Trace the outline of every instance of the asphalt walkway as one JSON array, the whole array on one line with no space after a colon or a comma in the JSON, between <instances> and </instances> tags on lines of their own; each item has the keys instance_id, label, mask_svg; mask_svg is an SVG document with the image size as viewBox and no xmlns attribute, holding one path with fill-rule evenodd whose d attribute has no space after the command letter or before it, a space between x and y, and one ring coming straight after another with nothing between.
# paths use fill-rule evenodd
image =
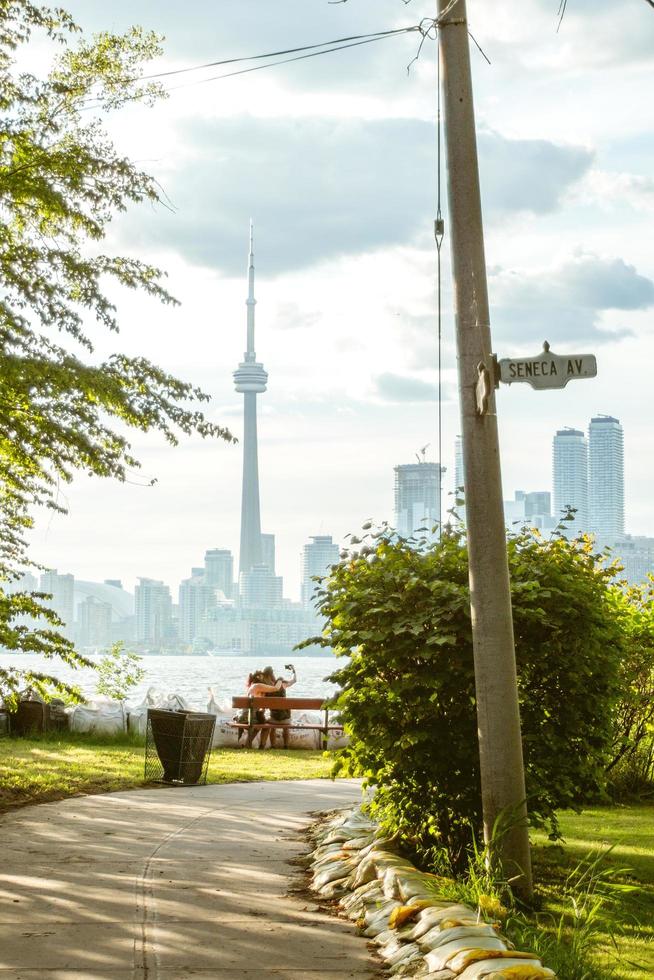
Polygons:
<instances>
[{"instance_id":1,"label":"asphalt walkway","mask_svg":"<svg viewBox=\"0 0 654 980\"><path fill-rule=\"evenodd\" d=\"M291 862L306 850L301 831L311 822L311 813L345 806L361 799L357 781L306 781L253 783L135 791L79 798L22 809L0 817L0 980L184 980L191 977L245 980L336 980L372 978L376 972L364 940L355 935L351 924L321 912L312 899L298 890L303 880Z\"/></svg>"}]
</instances>

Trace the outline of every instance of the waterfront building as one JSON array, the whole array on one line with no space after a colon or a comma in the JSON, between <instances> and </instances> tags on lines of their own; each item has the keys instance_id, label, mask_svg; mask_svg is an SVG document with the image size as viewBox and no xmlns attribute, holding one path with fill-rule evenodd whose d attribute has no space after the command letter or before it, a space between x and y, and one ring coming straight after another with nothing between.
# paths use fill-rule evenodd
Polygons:
<instances>
[{"instance_id":1,"label":"waterfront building","mask_svg":"<svg viewBox=\"0 0 654 980\"><path fill-rule=\"evenodd\" d=\"M323 576L331 567L339 562L339 545L333 541L331 535L323 535L321 536L312 536L310 542L303 547L302 564L302 583L301 587L302 605L307 609L313 608L312 600L317 584L312 580L314 576Z\"/></svg>"},{"instance_id":2,"label":"waterfront building","mask_svg":"<svg viewBox=\"0 0 654 980\"><path fill-rule=\"evenodd\" d=\"M578 534L588 531L589 523L588 516L588 446L583 431L568 427L556 432L553 442L554 519L559 522L566 508L571 507L576 509L574 520L564 522L563 531L567 537L573 537Z\"/></svg>"},{"instance_id":3,"label":"waterfront building","mask_svg":"<svg viewBox=\"0 0 654 980\"><path fill-rule=\"evenodd\" d=\"M205 552L204 565L204 578L207 585L222 592L225 598L231 598L233 594L234 578L234 561L231 551L223 549L212 549Z\"/></svg>"},{"instance_id":4,"label":"waterfront building","mask_svg":"<svg viewBox=\"0 0 654 980\"><path fill-rule=\"evenodd\" d=\"M261 556L262 564L266 565L271 573L275 576L276 568L276 558L275 535L270 533L261 533Z\"/></svg>"},{"instance_id":5,"label":"waterfront building","mask_svg":"<svg viewBox=\"0 0 654 980\"><path fill-rule=\"evenodd\" d=\"M64 625L58 628L67 638L72 639L74 627L74 590L75 580L73 574L60 574L53 569L42 573L40 581L40 591L51 595L51 599L43 600L44 604L53 610L62 621Z\"/></svg>"},{"instance_id":6,"label":"waterfront building","mask_svg":"<svg viewBox=\"0 0 654 980\"><path fill-rule=\"evenodd\" d=\"M394 468L395 476L395 527L400 537L409 538L415 535L432 537L432 528L439 523L439 508L442 480L445 468L436 463L420 461L416 463L399 465ZM427 528L426 532L419 531L420 528Z\"/></svg>"},{"instance_id":7,"label":"waterfront building","mask_svg":"<svg viewBox=\"0 0 654 980\"><path fill-rule=\"evenodd\" d=\"M590 420L588 440L589 452L589 528L600 538L617 539L624 534L625 525L624 504L624 440L623 429L618 419L607 415L599 415Z\"/></svg>"},{"instance_id":8,"label":"waterfront building","mask_svg":"<svg viewBox=\"0 0 654 980\"><path fill-rule=\"evenodd\" d=\"M505 522L507 529L514 532L525 526L544 532L553 531L556 522L551 513L551 493L544 491L527 492L520 490L514 492L514 499L503 501Z\"/></svg>"},{"instance_id":9,"label":"waterfront building","mask_svg":"<svg viewBox=\"0 0 654 980\"><path fill-rule=\"evenodd\" d=\"M141 577L136 587L135 594L136 618L136 639L139 643L160 646L170 637L172 624L172 600L169 587L161 581Z\"/></svg>"},{"instance_id":10,"label":"waterfront building","mask_svg":"<svg viewBox=\"0 0 654 980\"><path fill-rule=\"evenodd\" d=\"M614 554L620 561L624 569L620 576L624 578L631 584L642 584L646 582L648 575L654 575L654 537L625 535L613 542L608 542Z\"/></svg>"},{"instance_id":11,"label":"waterfront building","mask_svg":"<svg viewBox=\"0 0 654 980\"><path fill-rule=\"evenodd\" d=\"M242 482L241 527L239 566L240 575L261 564L263 559L262 552L258 463L257 408L257 395L265 393L268 376L261 363L257 362L255 350L255 316L253 230L251 222L248 271L247 326L247 348L244 354L244 359L234 373L235 390L244 395L243 475Z\"/></svg>"},{"instance_id":12,"label":"waterfront building","mask_svg":"<svg viewBox=\"0 0 654 980\"><path fill-rule=\"evenodd\" d=\"M77 621L76 637L77 645L83 648L106 649L112 644L112 607L111 603L98 600L93 595L88 595L77 607Z\"/></svg>"},{"instance_id":13,"label":"waterfront building","mask_svg":"<svg viewBox=\"0 0 654 980\"><path fill-rule=\"evenodd\" d=\"M247 607L230 603L224 603L209 611L200 626L200 633L214 649L251 655L272 656L291 656L295 645L319 633L323 627L314 613L296 604L281 606L277 608ZM322 652L322 648L315 646L303 652Z\"/></svg>"},{"instance_id":14,"label":"waterfront building","mask_svg":"<svg viewBox=\"0 0 654 980\"><path fill-rule=\"evenodd\" d=\"M241 572L239 582L239 604L244 607L258 607L270 609L280 607L283 602L283 581L282 577L274 575L266 564L260 563L252 567L246 572Z\"/></svg>"},{"instance_id":15,"label":"waterfront building","mask_svg":"<svg viewBox=\"0 0 654 980\"><path fill-rule=\"evenodd\" d=\"M185 644L192 644L198 633L200 623L208 610L216 605L217 600L215 588L207 583L204 577L204 569L194 569L195 574L180 583L179 592L178 631L180 640Z\"/></svg>"}]
</instances>

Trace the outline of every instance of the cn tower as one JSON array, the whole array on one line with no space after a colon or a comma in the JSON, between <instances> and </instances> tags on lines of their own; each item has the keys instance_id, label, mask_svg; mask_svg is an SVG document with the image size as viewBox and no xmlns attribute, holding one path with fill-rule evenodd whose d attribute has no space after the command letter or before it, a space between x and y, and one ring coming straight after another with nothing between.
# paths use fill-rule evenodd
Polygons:
<instances>
[{"instance_id":1,"label":"cn tower","mask_svg":"<svg viewBox=\"0 0 654 980\"><path fill-rule=\"evenodd\" d=\"M243 470L239 572L246 573L255 565L262 562L260 504L258 466L257 411L257 395L265 392L268 376L262 364L257 362L254 343L255 313L253 235L253 225L250 221L250 237L248 271L247 326L247 349L244 354L244 359L234 373L235 389L244 395Z\"/></svg>"}]
</instances>

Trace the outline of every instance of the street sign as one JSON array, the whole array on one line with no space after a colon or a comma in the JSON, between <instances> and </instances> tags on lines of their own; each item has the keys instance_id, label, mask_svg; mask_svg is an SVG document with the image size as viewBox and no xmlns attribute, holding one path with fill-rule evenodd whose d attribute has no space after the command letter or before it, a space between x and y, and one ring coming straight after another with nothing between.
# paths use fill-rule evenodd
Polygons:
<instances>
[{"instance_id":1,"label":"street sign","mask_svg":"<svg viewBox=\"0 0 654 980\"><path fill-rule=\"evenodd\" d=\"M508 384L523 382L529 383L534 389L560 389L565 387L569 381L595 377L597 373L596 356L591 354L558 355L551 352L549 343L546 341L543 346L543 351L534 357L504 358L498 361L499 381Z\"/></svg>"}]
</instances>

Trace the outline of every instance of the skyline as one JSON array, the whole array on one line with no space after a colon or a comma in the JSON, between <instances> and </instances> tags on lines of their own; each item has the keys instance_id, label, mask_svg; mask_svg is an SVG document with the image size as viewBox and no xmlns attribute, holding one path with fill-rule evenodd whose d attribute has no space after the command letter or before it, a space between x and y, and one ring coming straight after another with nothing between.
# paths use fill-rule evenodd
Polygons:
<instances>
[{"instance_id":1,"label":"skyline","mask_svg":"<svg viewBox=\"0 0 654 980\"><path fill-rule=\"evenodd\" d=\"M161 309L144 298L117 295L124 328L118 340L94 331L99 355L116 347L148 356L203 387L213 396L210 415L242 434L230 371L242 355L243 237L251 213L258 228L258 348L275 384L261 407L259 437L263 529L277 533L279 567L292 594L299 595L299 556L306 537L324 532L339 540L369 518L392 518L392 470L428 443L436 460L433 215L435 191L435 58L431 43L407 76L414 41L406 38L235 79L178 90L153 110L135 106L111 125L121 150L148 164L176 208L131 212L115 223L110 245L165 266L182 307ZM494 348L499 357L535 354L546 338L557 352L596 352L599 377L561 391L499 390L498 405L505 499L511 488L540 489L551 486L549 445L553 431L609 411L625 426L626 533L654 535L650 505L653 448L648 367L653 361L654 258L650 247L654 184L650 176L654 139L641 110L654 37L654 17L635 8L618 41L608 0L594 4L594 17L570 9L557 35L555 12L546 0L526 0L520 21L504 0L491 13L471 0L472 29L494 64L474 63ZM237 551L241 448L184 439L176 450L140 436L133 441L144 468L126 487L83 479L61 490L71 509L67 518L43 514L33 540L33 558L88 579L151 576L179 582L208 547ZM417 22L432 5L391 1L334 5L283 0L272 13L260 0L244 6L227 0L219 22L205 0L182 12L173 4L119 0L108 10L96 0L78 0L70 6L84 27L94 30L140 23L169 34L160 69ZM444 249L444 466L454 474L454 438L458 431L447 240Z\"/></svg>"}]
</instances>

